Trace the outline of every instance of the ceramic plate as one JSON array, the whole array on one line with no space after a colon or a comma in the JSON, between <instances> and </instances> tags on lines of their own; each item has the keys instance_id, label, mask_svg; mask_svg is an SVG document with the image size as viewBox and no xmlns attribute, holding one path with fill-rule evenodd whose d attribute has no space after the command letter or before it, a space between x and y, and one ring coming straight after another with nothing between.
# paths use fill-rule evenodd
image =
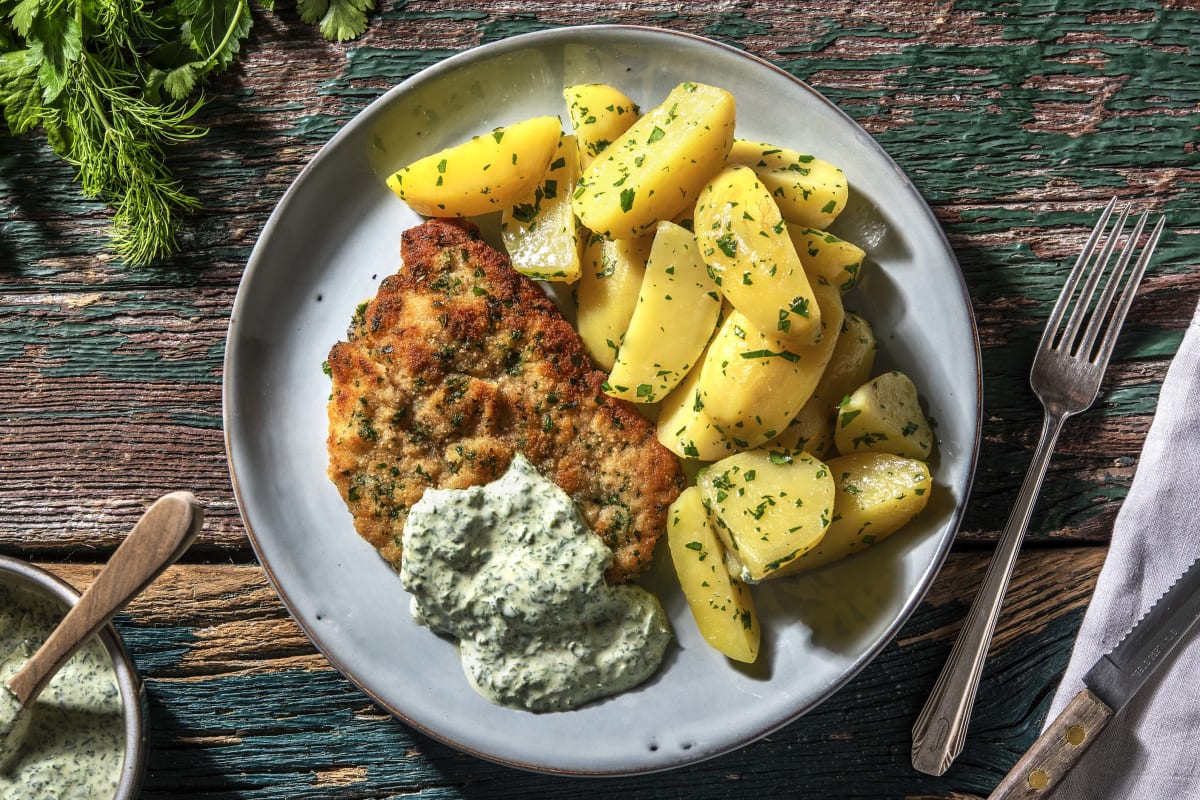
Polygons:
<instances>
[{"instance_id":1,"label":"ceramic plate","mask_svg":"<svg viewBox=\"0 0 1200 800\"><path fill-rule=\"evenodd\" d=\"M889 643L935 576L954 537L973 474L981 416L977 335L961 272L931 211L897 166L863 130L812 89L762 60L704 38L638 27L592 26L537 32L483 46L440 62L393 88L346 124L303 170L270 217L248 264L235 302L227 342L224 394L225 431L234 486L247 530L267 575L302 628L335 666L385 709L439 740L488 759L534 770L584 774L624 774L667 769L730 751L793 720L833 694ZM677 641L657 676L636 690L572 712L537 715L490 705L467 685L453 645L411 622L408 598L396 573L354 532L351 517L326 474L326 403L331 386L321 367L333 342L343 337L356 307L397 267L400 232L421 220L385 187L385 176L408 162L502 125L545 113L567 118L562 87L577 82L611 82L648 109L684 80L713 83L733 92L738 104L737 135L808 151L845 169L852 199L832 230L868 250L866 277L846 303L868 316L882 340L877 369L902 368L915 380L938 427L934 500L917 522L871 551L803 579L764 584L755 590L764 630L763 652L754 668L739 668L702 643L663 551L644 583L658 594L671 617Z\"/></svg>"}]
</instances>

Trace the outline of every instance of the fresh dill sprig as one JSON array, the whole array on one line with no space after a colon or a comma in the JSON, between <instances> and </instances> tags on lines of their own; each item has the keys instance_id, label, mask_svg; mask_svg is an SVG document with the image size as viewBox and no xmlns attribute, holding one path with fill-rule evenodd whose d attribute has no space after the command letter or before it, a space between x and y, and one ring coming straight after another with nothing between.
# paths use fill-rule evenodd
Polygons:
<instances>
[{"instance_id":1,"label":"fresh dill sprig","mask_svg":"<svg viewBox=\"0 0 1200 800\"><path fill-rule=\"evenodd\" d=\"M199 208L199 201L184 192L165 164L163 146L202 136L207 132L189 121L200 108L199 101L189 106L181 102L154 104L130 89L132 75L97 58L86 57L79 62L85 75L78 81L79 91L71 92L66 104L67 128L87 131L89 135L69 137L67 150L58 153L76 168L84 195L102 200L114 207L110 233L113 249L123 260L133 265L148 264L175 250L178 212Z\"/></svg>"},{"instance_id":2,"label":"fresh dill sprig","mask_svg":"<svg viewBox=\"0 0 1200 800\"><path fill-rule=\"evenodd\" d=\"M204 101L196 96L208 77L229 68L252 26L248 0L0 0L0 108L10 133L17 136L41 127L53 151L74 167L83 195L106 202L113 210L109 235L113 251L129 265L146 265L176 251L180 215L199 206L197 199L186 192L165 163L167 147L206 135L207 129L193 122ZM360 35L367 25L366 12L374 8L374 0L302 0L299 11L306 21L319 22L326 37L342 41ZM257 0L269 9L273 0Z\"/></svg>"}]
</instances>

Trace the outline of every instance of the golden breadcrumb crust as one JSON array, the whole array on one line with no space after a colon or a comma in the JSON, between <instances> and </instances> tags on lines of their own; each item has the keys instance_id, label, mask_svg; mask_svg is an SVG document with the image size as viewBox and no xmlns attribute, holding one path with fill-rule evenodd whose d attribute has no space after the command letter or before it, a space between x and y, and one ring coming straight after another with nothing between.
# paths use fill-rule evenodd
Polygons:
<instances>
[{"instance_id":1,"label":"golden breadcrumb crust","mask_svg":"<svg viewBox=\"0 0 1200 800\"><path fill-rule=\"evenodd\" d=\"M409 510L428 487L459 488L490 482L503 474L517 451L572 498L588 525L615 553L608 580L620 583L649 566L656 541L665 529L667 509L684 487L679 461L657 441L653 424L625 401L606 396L599 388L607 376L593 367L576 332L534 282L512 270L506 258L480 239L474 226L464 221L435 219L403 232L400 271L384 280L375 298L358 309L346 340L333 346L328 361L334 387L329 403L329 474L352 512L358 532L398 569L402 529Z\"/></svg>"}]
</instances>

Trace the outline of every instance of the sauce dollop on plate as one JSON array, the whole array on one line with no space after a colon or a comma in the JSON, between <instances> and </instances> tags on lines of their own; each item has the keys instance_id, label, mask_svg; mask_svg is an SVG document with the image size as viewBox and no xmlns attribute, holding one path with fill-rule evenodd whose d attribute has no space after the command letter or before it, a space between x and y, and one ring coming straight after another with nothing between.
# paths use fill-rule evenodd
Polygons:
<instances>
[{"instance_id":1,"label":"sauce dollop on plate","mask_svg":"<svg viewBox=\"0 0 1200 800\"><path fill-rule=\"evenodd\" d=\"M640 586L609 586L603 577L614 556L588 529L570 498L518 454L503 477L486 485L463 489L427 490L411 511L404 528L401 579L413 598L413 615L432 630L457 637L464 670L475 689L496 704L542 712L567 710L639 685L658 669L672 634L660 601Z\"/></svg>"}]
</instances>

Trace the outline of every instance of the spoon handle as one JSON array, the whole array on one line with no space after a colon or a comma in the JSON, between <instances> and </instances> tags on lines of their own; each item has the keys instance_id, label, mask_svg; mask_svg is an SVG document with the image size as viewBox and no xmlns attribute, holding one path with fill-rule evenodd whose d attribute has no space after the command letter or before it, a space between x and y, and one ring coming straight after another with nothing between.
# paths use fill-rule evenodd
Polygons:
<instances>
[{"instance_id":1,"label":"spoon handle","mask_svg":"<svg viewBox=\"0 0 1200 800\"><path fill-rule=\"evenodd\" d=\"M135 596L181 556L197 535L203 523L203 508L190 492L178 491L163 496L148 509L74 606L23 668L8 681L8 687L23 706L31 703L61 666L93 635Z\"/></svg>"}]
</instances>

